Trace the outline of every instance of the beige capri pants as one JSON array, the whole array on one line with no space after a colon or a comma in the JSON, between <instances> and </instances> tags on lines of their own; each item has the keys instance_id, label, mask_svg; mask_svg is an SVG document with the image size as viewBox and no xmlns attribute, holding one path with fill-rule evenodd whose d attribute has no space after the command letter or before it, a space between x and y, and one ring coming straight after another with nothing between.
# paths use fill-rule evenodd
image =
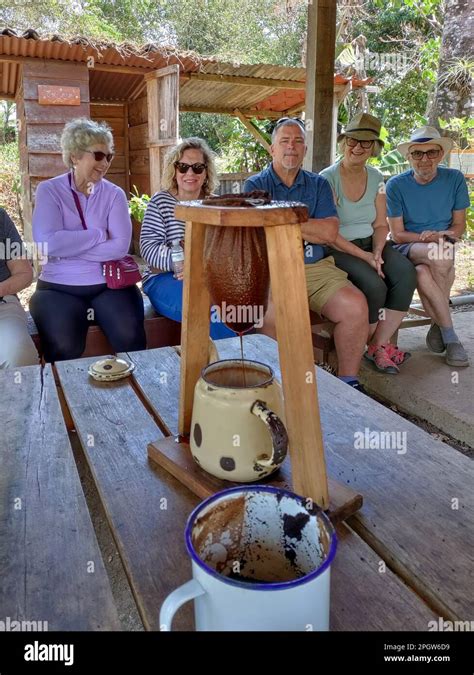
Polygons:
<instances>
[{"instance_id":1,"label":"beige capri pants","mask_svg":"<svg viewBox=\"0 0 474 675\"><path fill-rule=\"evenodd\" d=\"M39 356L34 344L28 332L27 315L23 309L17 297L13 295L6 295L0 303L0 369L30 365L34 365L39 363Z\"/></svg>"}]
</instances>

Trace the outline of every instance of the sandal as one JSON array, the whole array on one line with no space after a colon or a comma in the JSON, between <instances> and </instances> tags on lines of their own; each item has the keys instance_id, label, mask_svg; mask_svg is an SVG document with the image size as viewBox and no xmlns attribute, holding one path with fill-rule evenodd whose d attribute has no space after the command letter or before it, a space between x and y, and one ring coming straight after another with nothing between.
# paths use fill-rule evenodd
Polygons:
<instances>
[{"instance_id":1,"label":"sandal","mask_svg":"<svg viewBox=\"0 0 474 675\"><path fill-rule=\"evenodd\" d=\"M411 357L411 352L405 352L401 350L395 345L389 343L384 346L385 350L388 356L394 364L398 366L402 364Z\"/></svg>"},{"instance_id":2,"label":"sandal","mask_svg":"<svg viewBox=\"0 0 474 675\"><path fill-rule=\"evenodd\" d=\"M364 358L372 362L376 369L387 374L399 374L399 367L389 358L384 345L369 345L367 351L364 355Z\"/></svg>"}]
</instances>

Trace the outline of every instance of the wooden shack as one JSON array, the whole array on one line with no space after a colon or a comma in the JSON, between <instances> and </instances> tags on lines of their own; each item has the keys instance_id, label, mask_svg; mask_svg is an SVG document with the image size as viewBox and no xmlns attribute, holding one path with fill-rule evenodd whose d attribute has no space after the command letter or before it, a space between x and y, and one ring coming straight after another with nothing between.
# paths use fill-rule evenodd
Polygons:
<instances>
[{"instance_id":1,"label":"wooden shack","mask_svg":"<svg viewBox=\"0 0 474 675\"><path fill-rule=\"evenodd\" d=\"M114 132L116 155L106 177L129 193L135 185L139 192L152 193L159 189L161 181L161 163L165 152L179 137L178 112L191 111L235 115L265 146L265 141L250 122L251 118L266 119L301 113L305 108L306 69L261 64L253 65L228 64L188 52L152 45L137 47L91 42L81 38L42 37L32 29L20 35L9 28L0 32L0 99L14 100L17 106L25 238L31 239L31 213L38 182L64 172L59 142L64 123L81 116L107 121ZM351 80L340 75L334 75L333 110L328 113L334 125L336 107L351 88L365 86L366 82Z\"/></svg>"}]
</instances>

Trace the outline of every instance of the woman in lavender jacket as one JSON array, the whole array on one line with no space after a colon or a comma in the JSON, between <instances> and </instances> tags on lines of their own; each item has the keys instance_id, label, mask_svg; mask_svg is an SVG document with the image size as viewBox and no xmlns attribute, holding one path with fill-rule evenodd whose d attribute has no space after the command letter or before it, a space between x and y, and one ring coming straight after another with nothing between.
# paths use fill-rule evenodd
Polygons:
<instances>
[{"instance_id":1,"label":"woman in lavender jacket","mask_svg":"<svg viewBox=\"0 0 474 675\"><path fill-rule=\"evenodd\" d=\"M69 172L41 183L37 188L33 221L33 239L47 249L48 263L43 267L36 291L30 300L30 311L38 328L46 361L50 362L80 357L84 349L88 326L96 322L104 332L115 352L145 349L144 314L141 294L136 285L121 289L108 289L102 275L102 262L119 259L127 254L131 239L132 229L125 192L104 178L113 157L113 139L109 126L83 118L71 121L65 127L61 140L64 163L70 168ZM73 192L78 196L87 229L83 227Z\"/></svg>"}]
</instances>

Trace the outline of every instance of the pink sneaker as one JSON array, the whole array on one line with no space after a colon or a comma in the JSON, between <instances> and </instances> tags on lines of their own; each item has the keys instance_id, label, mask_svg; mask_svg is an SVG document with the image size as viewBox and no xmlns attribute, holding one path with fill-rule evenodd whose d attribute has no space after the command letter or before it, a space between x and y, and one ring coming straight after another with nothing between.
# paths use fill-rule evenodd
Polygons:
<instances>
[{"instance_id":1,"label":"pink sneaker","mask_svg":"<svg viewBox=\"0 0 474 675\"><path fill-rule=\"evenodd\" d=\"M395 345L389 343L384 346L385 350L388 356L392 361L397 366L402 364L411 357L411 353L402 351Z\"/></svg>"},{"instance_id":2,"label":"pink sneaker","mask_svg":"<svg viewBox=\"0 0 474 675\"><path fill-rule=\"evenodd\" d=\"M399 374L399 367L389 358L384 345L369 345L367 351L364 355L364 358L372 362L376 368L378 370L387 374Z\"/></svg>"}]
</instances>

